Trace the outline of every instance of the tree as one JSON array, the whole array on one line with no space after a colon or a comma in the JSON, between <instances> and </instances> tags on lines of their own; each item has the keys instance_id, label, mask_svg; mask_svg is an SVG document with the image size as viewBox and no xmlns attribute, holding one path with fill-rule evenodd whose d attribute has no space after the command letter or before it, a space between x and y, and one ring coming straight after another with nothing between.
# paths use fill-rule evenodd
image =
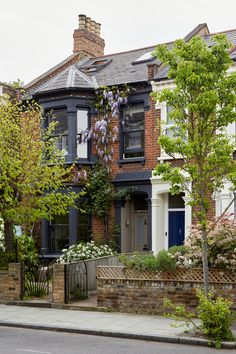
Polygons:
<instances>
[{"instance_id":1,"label":"tree","mask_svg":"<svg viewBox=\"0 0 236 354\"><path fill-rule=\"evenodd\" d=\"M64 160L59 151L55 149L55 141L51 137L55 127L55 123L50 124L48 128L44 129L44 119L39 105L33 101L22 101L17 94L17 98L2 97L0 103L0 217L4 223L4 228L5 246L7 251L12 251L14 246L13 239L13 225L21 225L26 234L32 234L34 225L44 218L49 219L54 215L66 213L69 205L74 205L76 199L80 197L70 190L71 178L71 168L65 168Z\"/></svg>"},{"instance_id":2,"label":"tree","mask_svg":"<svg viewBox=\"0 0 236 354\"><path fill-rule=\"evenodd\" d=\"M204 287L205 294L208 294L208 230L207 226L208 218L208 213L211 207L211 197L215 190L219 190L226 180L231 181L234 190L236 183L236 164L233 158L233 150L236 146L232 139L226 133L226 128L229 123L235 122L236 115L235 111L236 103L235 89L236 85L236 73L230 74L226 72L232 64L229 54L230 45L225 36L217 35L214 39L214 44L208 48L206 42L199 37L195 37L187 43L182 40L177 40L171 50L164 46L158 46L155 51L155 56L165 65L169 66L169 78L174 80L175 86L173 90L166 89L156 95L156 99L160 102L166 101L172 108L169 119L173 121L172 136L160 136L159 143L166 153L175 160L177 156L182 158L182 164L168 163L159 164L154 172L170 183L170 192L174 194L184 191L188 192L191 199L191 205L195 207L198 219L201 226L202 252Z\"/></svg>"}]
</instances>

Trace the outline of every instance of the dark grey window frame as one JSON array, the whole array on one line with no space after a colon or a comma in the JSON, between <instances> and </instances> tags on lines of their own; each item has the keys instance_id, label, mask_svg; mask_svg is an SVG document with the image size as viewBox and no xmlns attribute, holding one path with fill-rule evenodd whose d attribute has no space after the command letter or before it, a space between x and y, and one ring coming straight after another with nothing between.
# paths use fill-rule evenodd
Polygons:
<instances>
[{"instance_id":1,"label":"dark grey window frame","mask_svg":"<svg viewBox=\"0 0 236 354\"><path fill-rule=\"evenodd\" d=\"M123 107L121 114L122 117L120 127L120 159L118 162L119 165L130 163L140 162L144 164L146 159L145 158L145 106L143 101L136 101L129 103L128 107L131 108L136 106L142 106L143 108L143 130L137 130L138 133L138 131L143 131L143 147L140 149L133 149L133 152L141 152L142 156L124 157L125 151L125 135L129 133L128 131L125 131L123 123L124 117L124 112L126 107ZM132 133L131 130L130 133ZM132 131L135 132L136 132L136 131Z\"/></svg>"}]
</instances>

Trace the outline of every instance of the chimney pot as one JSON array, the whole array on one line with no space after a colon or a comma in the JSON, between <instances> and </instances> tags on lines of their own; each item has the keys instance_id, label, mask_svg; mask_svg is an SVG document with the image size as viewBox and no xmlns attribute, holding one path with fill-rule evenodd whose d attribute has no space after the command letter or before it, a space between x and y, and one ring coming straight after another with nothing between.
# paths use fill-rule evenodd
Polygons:
<instances>
[{"instance_id":1,"label":"chimney pot","mask_svg":"<svg viewBox=\"0 0 236 354\"><path fill-rule=\"evenodd\" d=\"M82 14L80 14L79 17L79 29L85 29L86 21L86 16Z\"/></svg>"},{"instance_id":2,"label":"chimney pot","mask_svg":"<svg viewBox=\"0 0 236 354\"><path fill-rule=\"evenodd\" d=\"M91 18L90 17L86 17L86 28L90 33L91 29Z\"/></svg>"},{"instance_id":3,"label":"chimney pot","mask_svg":"<svg viewBox=\"0 0 236 354\"><path fill-rule=\"evenodd\" d=\"M100 37L101 25L100 23L96 23L95 21L95 34L99 37Z\"/></svg>"},{"instance_id":4,"label":"chimney pot","mask_svg":"<svg viewBox=\"0 0 236 354\"><path fill-rule=\"evenodd\" d=\"M91 20L90 26L91 32L91 33L95 34L95 21Z\"/></svg>"}]
</instances>

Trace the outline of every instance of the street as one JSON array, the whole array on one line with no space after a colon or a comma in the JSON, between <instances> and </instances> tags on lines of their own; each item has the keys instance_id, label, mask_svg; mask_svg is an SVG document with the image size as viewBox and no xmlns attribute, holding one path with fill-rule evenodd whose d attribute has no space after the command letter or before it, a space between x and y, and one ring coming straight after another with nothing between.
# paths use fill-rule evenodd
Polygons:
<instances>
[{"instance_id":1,"label":"street","mask_svg":"<svg viewBox=\"0 0 236 354\"><path fill-rule=\"evenodd\" d=\"M129 353L142 354L146 353L153 354L181 354L201 354L220 353L216 349L204 347L154 342L116 338L96 336L57 332L6 327L0 327L0 354L76 354L80 353L87 354L116 354ZM221 354L231 354L232 350L221 350Z\"/></svg>"}]
</instances>

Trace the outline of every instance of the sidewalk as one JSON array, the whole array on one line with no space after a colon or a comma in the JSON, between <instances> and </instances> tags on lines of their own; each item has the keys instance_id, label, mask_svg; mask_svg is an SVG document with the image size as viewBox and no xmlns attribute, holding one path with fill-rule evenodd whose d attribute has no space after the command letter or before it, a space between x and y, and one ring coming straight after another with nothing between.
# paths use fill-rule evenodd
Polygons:
<instances>
[{"instance_id":1,"label":"sidewalk","mask_svg":"<svg viewBox=\"0 0 236 354\"><path fill-rule=\"evenodd\" d=\"M50 308L16 306L0 304L0 326L8 326L47 330L68 332L88 334L114 337L138 339L155 341L201 345L208 346L208 340L191 336L185 333L185 327L176 328L171 326L171 320L164 317L145 315L88 311L71 310ZM232 343L224 342L223 348L236 348L236 343ZM236 328L233 333L236 335Z\"/></svg>"}]
</instances>

